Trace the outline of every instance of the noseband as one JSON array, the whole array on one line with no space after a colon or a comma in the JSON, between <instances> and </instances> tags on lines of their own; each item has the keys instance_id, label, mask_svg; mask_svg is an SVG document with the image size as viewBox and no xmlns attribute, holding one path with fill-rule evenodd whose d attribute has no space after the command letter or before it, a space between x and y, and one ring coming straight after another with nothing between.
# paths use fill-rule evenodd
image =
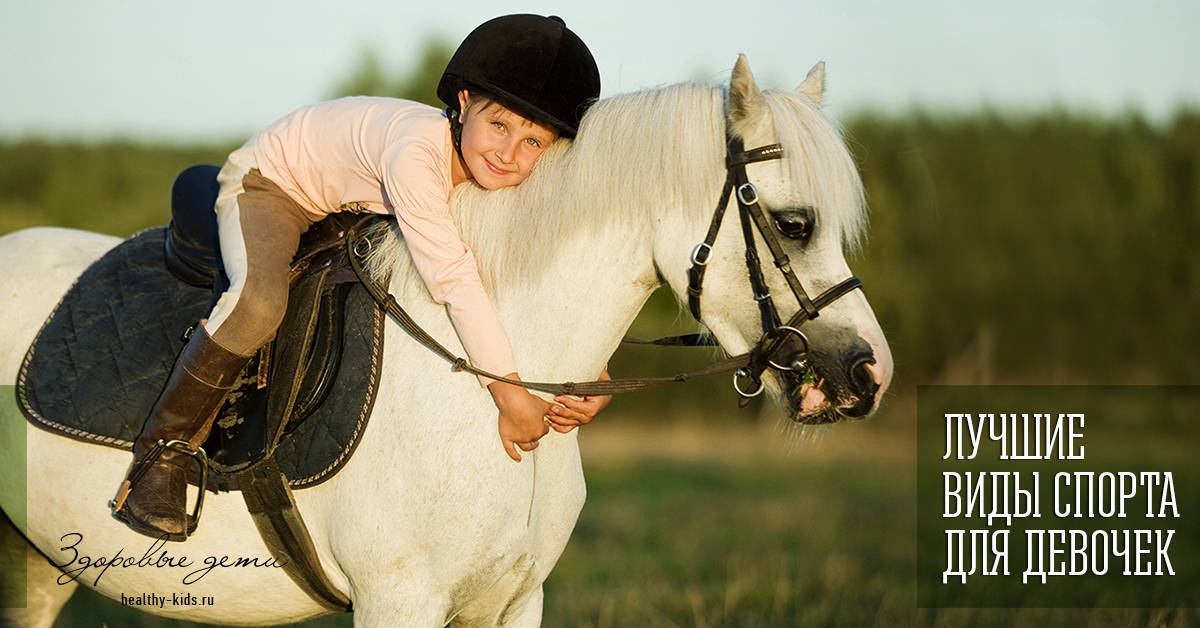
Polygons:
<instances>
[{"instance_id":1,"label":"noseband","mask_svg":"<svg viewBox=\"0 0 1200 628\"><path fill-rule=\"evenodd\" d=\"M791 267L790 262L760 205L758 190L747 178L746 164L779 159L784 155L780 143L745 150L741 138L729 138L726 160L727 176L705 239L693 249L691 256L692 265L688 270L688 306L694 318L701 322L701 295L704 276L731 192L737 200L742 233L745 244L745 259L754 300L759 304L763 335L749 353L750 363L734 372L733 386L743 400L756 396L764 390L761 375L768 368L784 371L802 370L807 367L808 339L799 329L804 323L818 316L821 310L851 291L862 287L862 281L852 276L826 290L814 299L810 298ZM753 229L757 228L799 306L798 310L786 323L782 324L762 270ZM784 348L789 336L794 336L803 344L803 349L780 361L774 356ZM744 391L739 383L748 379L754 388L749 392Z\"/></svg>"}]
</instances>

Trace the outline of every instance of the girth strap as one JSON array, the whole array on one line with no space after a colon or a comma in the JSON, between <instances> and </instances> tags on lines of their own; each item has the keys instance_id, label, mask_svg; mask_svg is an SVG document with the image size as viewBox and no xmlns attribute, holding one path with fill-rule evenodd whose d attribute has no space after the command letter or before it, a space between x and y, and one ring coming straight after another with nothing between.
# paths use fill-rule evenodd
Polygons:
<instances>
[{"instance_id":1,"label":"girth strap","mask_svg":"<svg viewBox=\"0 0 1200 628\"><path fill-rule=\"evenodd\" d=\"M314 545L285 478L273 459L269 457L261 463L239 474L238 481L249 512L272 556L294 583L312 599L329 610L350 612L351 601L333 586L321 564Z\"/></svg>"}]
</instances>

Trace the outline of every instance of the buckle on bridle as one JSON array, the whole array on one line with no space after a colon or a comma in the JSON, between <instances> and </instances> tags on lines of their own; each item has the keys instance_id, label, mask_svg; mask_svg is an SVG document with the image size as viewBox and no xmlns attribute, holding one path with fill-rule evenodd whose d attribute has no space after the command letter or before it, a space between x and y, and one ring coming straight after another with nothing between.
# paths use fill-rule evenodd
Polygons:
<instances>
[{"instance_id":1,"label":"buckle on bridle","mask_svg":"<svg viewBox=\"0 0 1200 628\"><path fill-rule=\"evenodd\" d=\"M707 242L701 242L694 247L691 256L691 262L697 266L705 266L710 261L712 250L712 245ZM699 257L703 251L703 258Z\"/></svg>"},{"instance_id":2,"label":"buckle on bridle","mask_svg":"<svg viewBox=\"0 0 1200 628\"><path fill-rule=\"evenodd\" d=\"M747 206L752 205L758 202L759 196L756 188L753 183L747 182L738 186L736 192L739 202Z\"/></svg>"},{"instance_id":3,"label":"buckle on bridle","mask_svg":"<svg viewBox=\"0 0 1200 628\"><path fill-rule=\"evenodd\" d=\"M373 247L373 244L369 238L363 237L359 237L354 243L352 249L354 254L358 256L361 259L365 259L371 251Z\"/></svg>"}]
</instances>

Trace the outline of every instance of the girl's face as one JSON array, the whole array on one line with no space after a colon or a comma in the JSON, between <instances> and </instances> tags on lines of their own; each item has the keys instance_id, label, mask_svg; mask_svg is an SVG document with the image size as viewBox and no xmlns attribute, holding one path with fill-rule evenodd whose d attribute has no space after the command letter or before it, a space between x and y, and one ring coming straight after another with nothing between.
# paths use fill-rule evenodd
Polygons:
<instances>
[{"instance_id":1,"label":"girl's face","mask_svg":"<svg viewBox=\"0 0 1200 628\"><path fill-rule=\"evenodd\" d=\"M519 184L528 177L537 159L559 135L555 129L530 121L495 102L478 99L472 102L467 91L462 89L459 93L462 129L461 146L462 158L470 176L482 187L492 190Z\"/></svg>"}]
</instances>

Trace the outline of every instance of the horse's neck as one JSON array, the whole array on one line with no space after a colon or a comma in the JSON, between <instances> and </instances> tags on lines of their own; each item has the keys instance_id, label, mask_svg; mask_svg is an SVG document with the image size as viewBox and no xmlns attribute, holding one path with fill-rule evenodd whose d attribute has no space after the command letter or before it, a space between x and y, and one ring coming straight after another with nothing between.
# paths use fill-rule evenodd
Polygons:
<instances>
[{"instance_id":1,"label":"horse's neck","mask_svg":"<svg viewBox=\"0 0 1200 628\"><path fill-rule=\"evenodd\" d=\"M596 378L649 295L660 284L653 267L651 239L639 230L628 227L624 229L612 228L566 235L553 245L561 250L555 261L532 280L515 269L509 274L502 268L495 273L500 279L494 288L496 307L507 330L524 379L531 380L562 379L580 380Z\"/></svg>"},{"instance_id":2,"label":"horse's neck","mask_svg":"<svg viewBox=\"0 0 1200 628\"><path fill-rule=\"evenodd\" d=\"M657 256L675 262L683 259L676 250L681 239L700 241L705 223L689 212L721 189L722 125L712 123L722 112L721 92L703 86L681 86L597 102L590 114L593 132L542 156L541 170L520 186L491 192L461 185L454 196L463 237L474 249L520 363L546 369L549 377L594 378L651 292L661 283ZM522 377L541 376L523 371Z\"/></svg>"}]
</instances>

